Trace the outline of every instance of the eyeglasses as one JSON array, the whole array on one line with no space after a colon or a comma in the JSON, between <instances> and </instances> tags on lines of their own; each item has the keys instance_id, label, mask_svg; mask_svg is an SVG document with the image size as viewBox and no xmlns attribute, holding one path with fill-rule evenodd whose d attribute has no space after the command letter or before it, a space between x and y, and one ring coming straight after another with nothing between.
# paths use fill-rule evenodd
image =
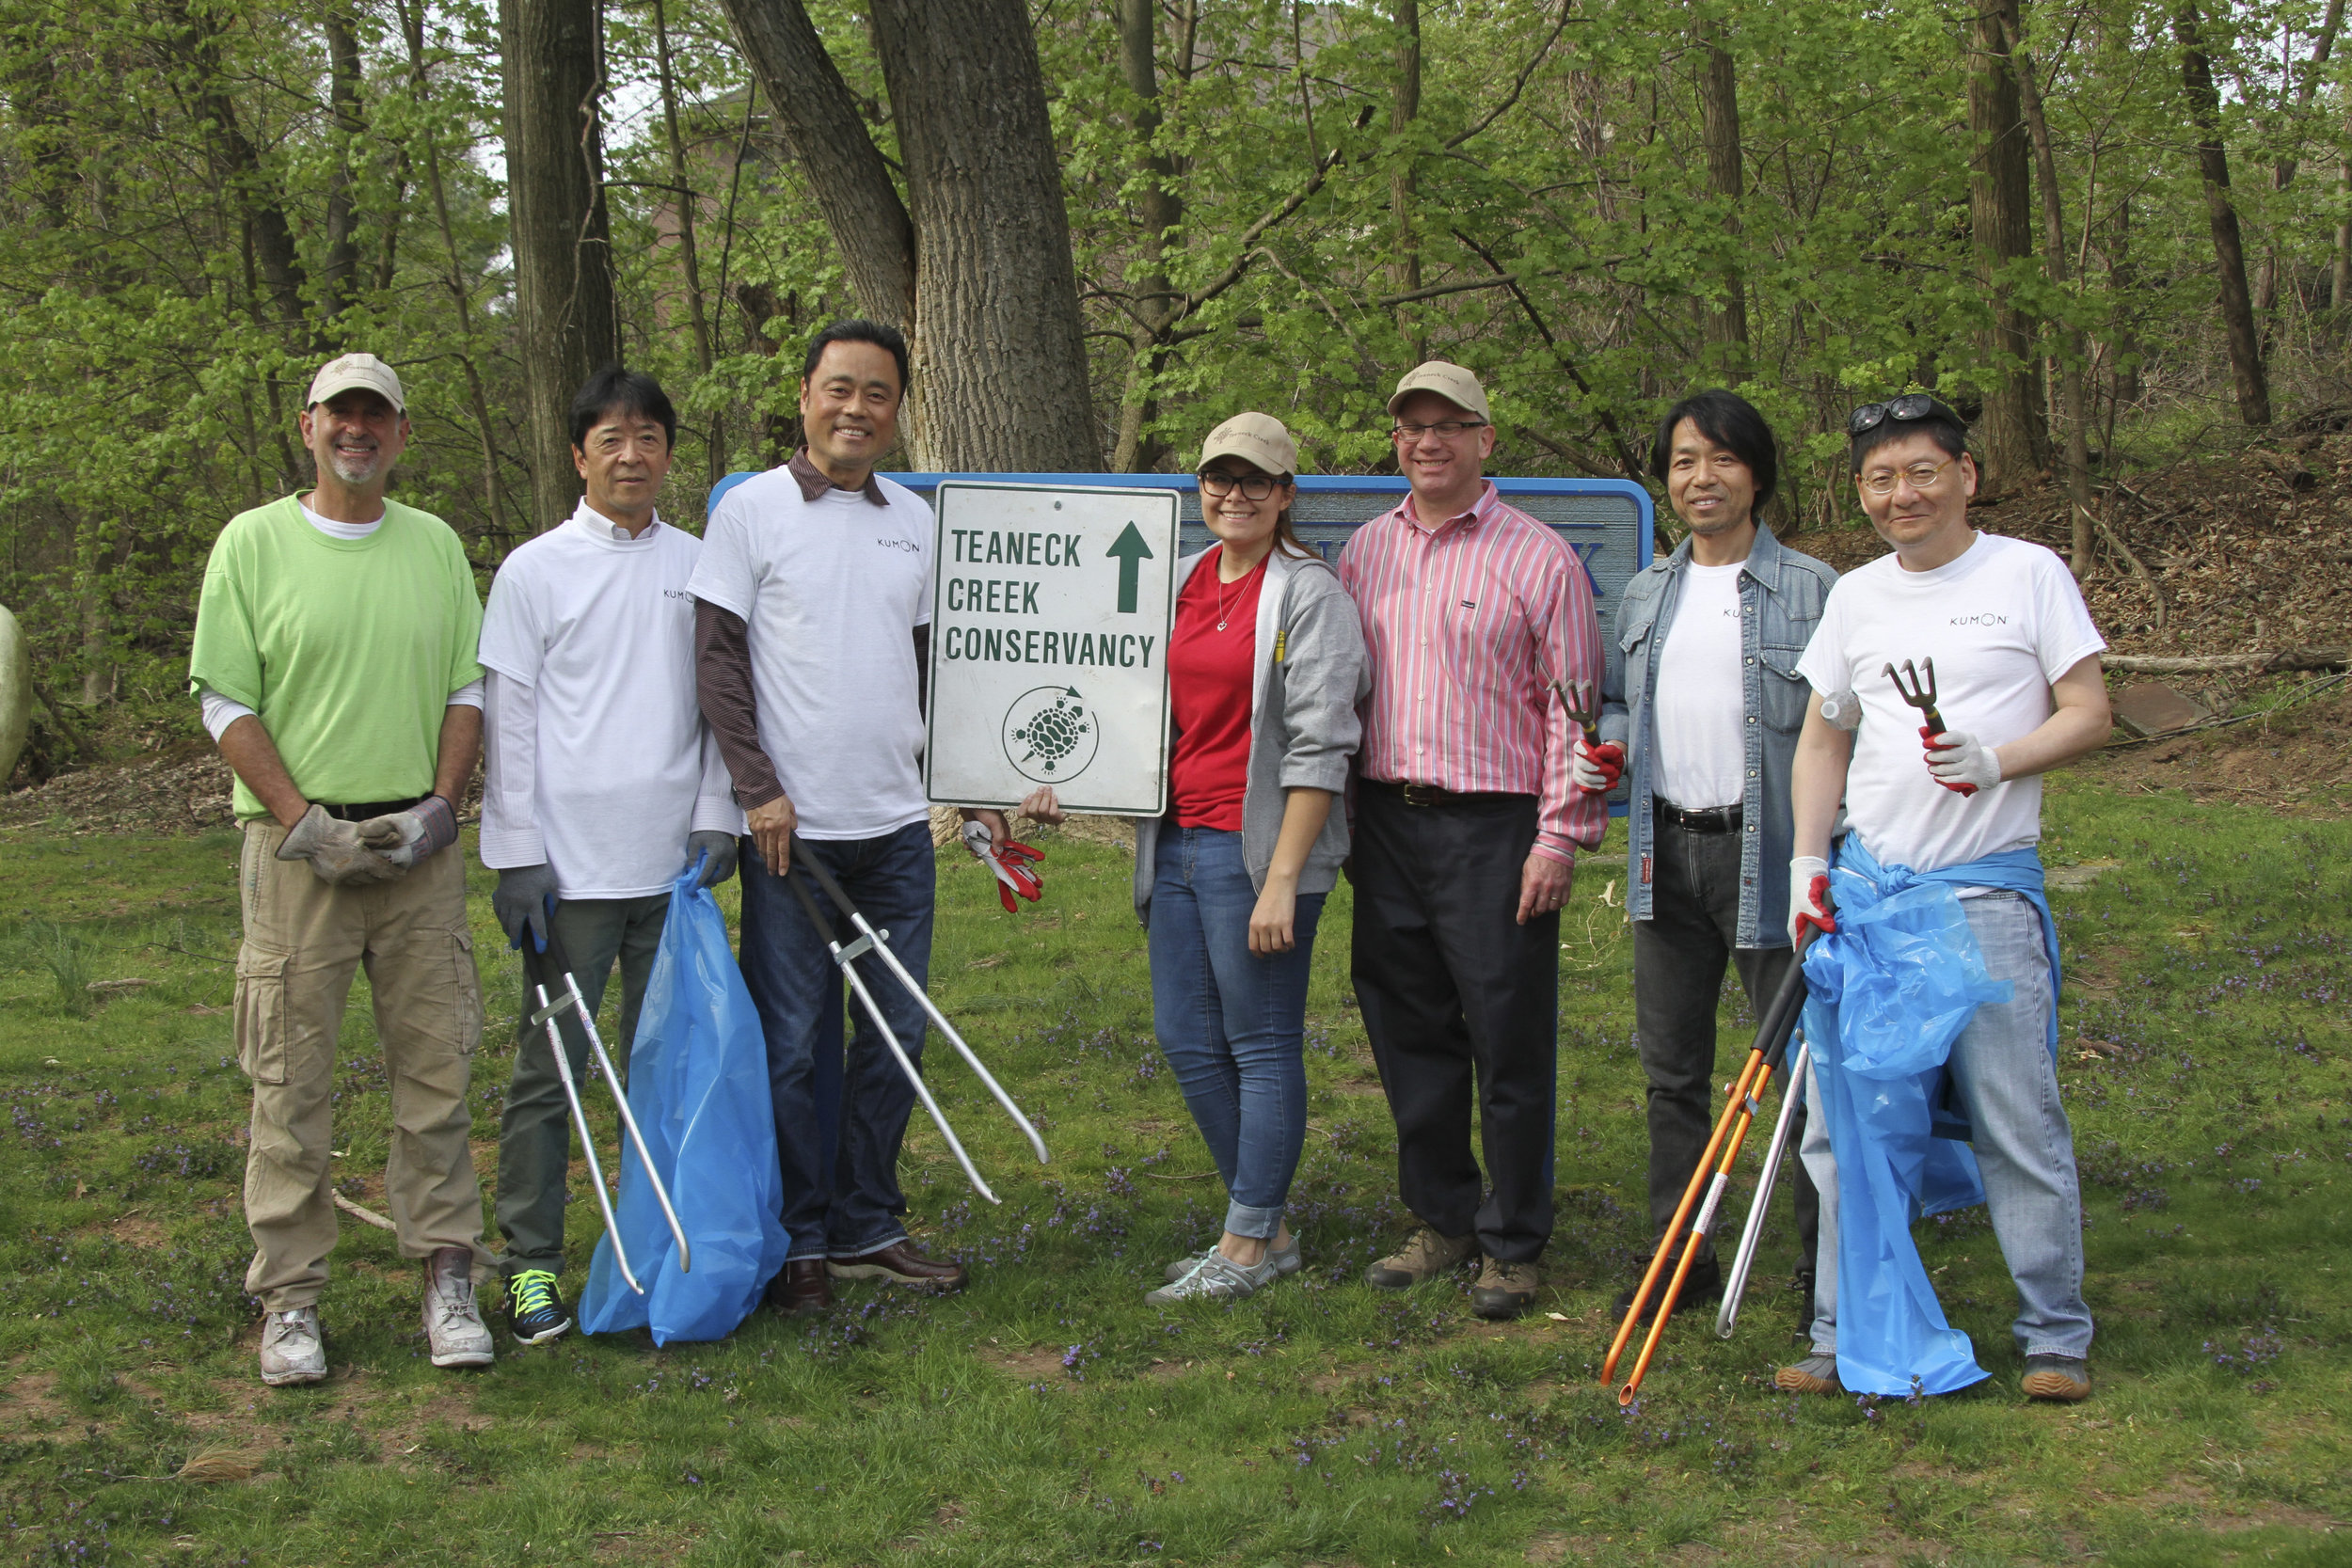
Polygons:
<instances>
[{"instance_id":1,"label":"eyeglasses","mask_svg":"<svg viewBox=\"0 0 2352 1568\"><path fill-rule=\"evenodd\" d=\"M1239 477L1215 470L1204 470L1198 476L1200 488L1211 497L1223 498L1238 486L1246 499L1257 502L1272 496L1279 481L1260 472Z\"/></svg>"},{"instance_id":2,"label":"eyeglasses","mask_svg":"<svg viewBox=\"0 0 2352 1568\"><path fill-rule=\"evenodd\" d=\"M1393 434L1413 441L1433 433L1445 440L1455 438L1467 431L1482 428L1487 421L1480 420L1445 420L1433 423L1398 423L1393 428Z\"/></svg>"},{"instance_id":3,"label":"eyeglasses","mask_svg":"<svg viewBox=\"0 0 2352 1568\"><path fill-rule=\"evenodd\" d=\"M1962 423L1955 412L1931 395L1914 392L1883 402L1864 404L1854 409L1850 416L1847 428L1850 436L1860 436L1886 420L1906 421L1939 416L1957 423Z\"/></svg>"},{"instance_id":4,"label":"eyeglasses","mask_svg":"<svg viewBox=\"0 0 2352 1568\"><path fill-rule=\"evenodd\" d=\"M1916 491L1927 492L1938 483L1945 471L1957 462L1958 458L1948 458L1945 462L1931 465L1921 463L1899 469L1880 469L1857 476L1857 482L1871 494L1882 496L1892 494L1899 482L1906 482Z\"/></svg>"}]
</instances>

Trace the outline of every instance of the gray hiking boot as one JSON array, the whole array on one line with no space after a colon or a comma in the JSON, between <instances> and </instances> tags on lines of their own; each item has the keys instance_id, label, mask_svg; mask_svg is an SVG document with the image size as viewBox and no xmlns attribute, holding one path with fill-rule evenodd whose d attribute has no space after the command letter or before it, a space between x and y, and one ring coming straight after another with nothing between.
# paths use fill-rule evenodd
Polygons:
<instances>
[{"instance_id":1,"label":"gray hiking boot","mask_svg":"<svg viewBox=\"0 0 2352 1568\"><path fill-rule=\"evenodd\" d=\"M1294 1233L1286 1246L1269 1249L1264 1259L1274 1264L1281 1277L1299 1273L1304 1264L1297 1236ZM1168 1264L1164 1272L1164 1280L1171 1284L1181 1279L1217 1248L1214 1243L1209 1248Z\"/></svg>"},{"instance_id":2,"label":"gray hiking boot","mask_svg":"<svg viewBox=\"0 0 2352 1568\"><path fill-rule=\"evenodd\" d=\"M264 1384L273 1387L319 1382L327 1376L317 1307L308 1306L266 1314L264 1319L259 1356L260 1373Z\"/></svg>"},{"instance_id":3,"label":"gray hiking boot","mask_svg":"<svg viewBox=\"0 0 2352 1568\"><path fill-rule=\"evenodd\" d=\"M1375 1262L1366 1271L1366 1282L1378 1289L1403 1290L1448 1273L1478 1254L1475 1234L1447 1239L1426 1226L1416 1230L1400 1251Z\"/></svg>"},{"instance_id":4,"label":"gray hiking boot","mask_svg":"<svg viewBox=\"0 0 2352 1568\"><path fill-rule=\"evenodd\" d=\"M2089 1397L2091 1387L2086 1360L2052 1354L2027 1356L2021 1390L2031 1399L2074 1403Z\"/></svg>"},{"instance_id":5,"label":"gray hiking boot","mask_svg":"<svg viewBox=\"0 0 2352 1568\"><path fill-rule=\"evenodd\" d=\"M1794 1365L1782 1368L1774 1374L1775 1389L1799 1394L1837 1394L1843 1391L1838 1377L1836 1356L1816 1354Z\"/></svg>"},{"instance_id":6,"label":"gray hiking boot","mask_svg":"<svg viewBox=\"0 0 2352 1568\"><path fill-rule=\"evenodd\" d=\"M1256 1265L1241 1265L1215 1252L1199 1260L1182 1278L1145 1294L1144 1301L1151 1306L1165 1307L1187 1300L1227 1300L1246 1298L1276 1281L1280 1275L1271 1258Z\"/></svg>"},{"instance_id":7,"label":"gray hiking boot","mask_svg":"<svg viewBox=\"0 0 2352 1568\"><path fill-rule=\"evenodd\" d=\"M472 1255L467 1247L441 1247L428 1258L421 1314L433 1365L437 1368L487 1366L494 1360L493 1338L480 1313L471 1279Z\"/></svg>"}]
</instances>

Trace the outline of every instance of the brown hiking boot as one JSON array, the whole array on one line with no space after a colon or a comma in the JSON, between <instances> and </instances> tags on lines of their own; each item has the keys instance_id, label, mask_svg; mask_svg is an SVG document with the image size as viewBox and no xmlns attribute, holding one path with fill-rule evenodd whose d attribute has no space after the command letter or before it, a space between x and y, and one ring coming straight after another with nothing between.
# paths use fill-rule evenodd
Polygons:
<instances>
[{"instance_id":1,"label":"brown hiking boot","mask_svg":"<svg viewBox=\"0 0 2352 1568\"><path fill-rule=\"evenodd\" d=\"M1365 1281L1377 1289L1403 1290L1448 1273L1477 1254L1475 1234L1448 1239L1426 1226L1418 1228L1399 1251L1374 1263L1366 1271Z\"/></svg>"},{"instance_id":2,"label":"brown hiking boot","mask_svg":"<svg viewBox=\"0 0 2352 1568\"><path fill-rule=\"evenodd\" d=\"M2026 1359L2027 1370L2022 1383L2023 1392L2031 1399L2064 1402L2075 1402L2088 1398L2091 1390L2086 1360L2054 1355L2033 1355Z\"/></svg>"},{"instance_id":3,"label":"brown hiking boot","mask_svg":"<svg viewBox=\"0 0 2352 1568\"><path fill-rule=\"evenodd\" d=\"M1832 1355L1814 1354L1795 1365L1782 1368L1775 1373L1773 1381L1775 1389L1799 1394L1837 1394L1843 1391L1838 1378L1836 1358Z\"/></svg>"},{"instance_id":4,"label":"brown hiking boot","mask_svg":"<svg viewBox=\"0 0 2352 1568\"><path fill-rule=\"evenodd\" d=\"M1474 1313L1485 1320L1510 1320L1522 1315L1532 1307L1543 1280L1537 1264L1532 1261L1505 1262L1486 1258L1479 1276L1470 1294Z\"/></svg>"}]
</instances>

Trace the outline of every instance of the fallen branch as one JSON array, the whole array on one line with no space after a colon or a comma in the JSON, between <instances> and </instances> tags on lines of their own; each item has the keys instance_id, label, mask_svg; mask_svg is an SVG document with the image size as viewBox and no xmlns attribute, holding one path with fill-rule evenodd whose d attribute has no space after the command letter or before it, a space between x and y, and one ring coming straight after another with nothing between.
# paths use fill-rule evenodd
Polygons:
<instances>
[{"instance_id":1,"label":"fallen branch","mask_svg":"<svg viewBox=\"0 0 2352 1568\"><path fill-rule=\"evenodd\" d=\"M387 1217L360 1205L346 1197L340 1191L331 1195L334 1206L371 1226L389 1231L396 1231L397 1227L394 1222Z\"/></svg>"},{"instance_id":2,"label":"fallen branch","mask_svg":"<svg viewBox=\"0 0 2352 1568\"><path fill-rule=\"evenodd\" d=\"M2159 630L2166 628L2169 607L2153 576L2123 541L2119 531L2111 526L2105 516L2076 503L2077 508L2092 524L2099 534L2122 561L2132 575L2148 590L2154 603L2154 627Z\"/></svg>"},{"instance_id":3,"label":"fallen branch","mask_svg":"<svg viewBox=\"0 0 2352 1568\"><path fill-rule=\"evenodd\" d=\"M2265 653L2178 657L2107 655L2101 660L2106 670L2122 673L2162 674L2213 673L2230 672L2259 673L2342 669L2352 663L2352 649L2338 647L2287 647Z\"/></svg>"}]
</instances>

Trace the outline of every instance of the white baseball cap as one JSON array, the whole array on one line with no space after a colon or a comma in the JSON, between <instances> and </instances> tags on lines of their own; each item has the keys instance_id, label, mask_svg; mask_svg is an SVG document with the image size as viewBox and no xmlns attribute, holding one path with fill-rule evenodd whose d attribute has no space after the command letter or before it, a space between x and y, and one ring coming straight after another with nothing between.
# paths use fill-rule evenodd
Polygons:
<instances>
[{"instance_id":1,"label":"white baseball cap","mask_svg":"<svg viewBox=\"0 0 2352 1568\"><path fill-rule=\"evenodd\" d=\"M310 385L304 406L315 406L348 389L366 389L384 397L397 412L405 413L405 397L399 378L389 366L370 353L351 353L337 357L319 369Z\"/></svg>"},{"instance_id":2,"label":"white baseball cap","mask_svg":"<svg viewBox=\"0 0 2352 1568\"><path fill-rule=\"evenodd\" d=\"M1281 421L1264 413L1247 412L1231 417L1209 434L1195 467L1196 474L1219 456L1240 457L1270 476L1295 475L1298 470L1298 454L1295 441Z\"/></svg>"},{"instance_id":3,"label":"white baseball cap","mask_svg":"<svg viewBox=\"0 0 2352 1568\"><path fill-rule=\"evenodd\" d=\"M1440 396L1485 421L1491 422L1491 415L1485 393L1475 373L1459 365L1437 359L1421 364L1402 377L1386 408L1392 417L1402 403L1414 392L1428 391Z\"/></svg>"}]
</instances>

